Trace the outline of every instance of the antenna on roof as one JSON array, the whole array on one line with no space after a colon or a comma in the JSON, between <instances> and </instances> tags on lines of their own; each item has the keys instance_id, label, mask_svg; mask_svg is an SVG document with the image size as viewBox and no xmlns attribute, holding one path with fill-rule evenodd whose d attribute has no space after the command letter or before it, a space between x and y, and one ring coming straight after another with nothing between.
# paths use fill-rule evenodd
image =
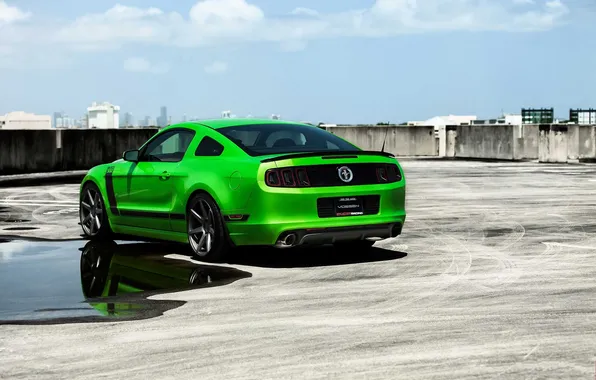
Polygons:
<instances>
[{"instance_id":1,"label":"antenna on roof","mask_svg":"<svg viewBox=\"0 0 596 380\"><path fill-rule=\"evenodd\" d=\"M384 151L387 135L389 130L389 126L387 126L386 129L386 131L383 142L381 152L385 152Z\"/></svg>"}]
</instances>

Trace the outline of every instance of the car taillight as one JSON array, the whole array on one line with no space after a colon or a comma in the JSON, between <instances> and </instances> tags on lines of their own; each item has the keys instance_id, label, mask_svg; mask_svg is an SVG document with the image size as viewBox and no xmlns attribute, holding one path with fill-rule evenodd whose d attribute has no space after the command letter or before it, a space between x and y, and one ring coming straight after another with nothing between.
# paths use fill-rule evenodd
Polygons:
<instances>
[{"instance_id":1,"label":"car taillight","mask_svg":"<svg viewBox=\"0 0 596 380\"><path fill-rule=\"evenodd\" d=\"M271 169L273 170L268 170L265 175L266 179L266 182L268 186L272 186L276 187L281 185L281 182L279 174L277 170Z\"/></svg>"},{"instance_id":2,"label":"car taillight","mask_svg":"<svg viewBox=\"0 0 596 380\"><path fill-rule=\"evenodd\" d=\"M398 165L392 165L386 164L388 165L381 165L376 168L376 174L378 183L386 183L399 182L402 178L401 173L397 166Z\"/></svg>"},{"instance_id":3,"label":"car taillight","mask_svg":"<svg viewBox=\"0 0 596 380\"><path fill-rule=\"evenodd\" d=\"M284 168L280 169L270 169L265 172L265 181L268 186L273 187L307 187L311 185L305 168Z\"/></svg>"},{"instance_id":4,"label":"car taillight","mask_svg":"<svg viewBox=\"0 0 596 380\"><path fill-rule=\"evenodd\" d=\"M309 180L307 172L305 168L298 168L296 170L298 182L298 186L310 186L310 180Z\"/></svg>"}]
</instances>

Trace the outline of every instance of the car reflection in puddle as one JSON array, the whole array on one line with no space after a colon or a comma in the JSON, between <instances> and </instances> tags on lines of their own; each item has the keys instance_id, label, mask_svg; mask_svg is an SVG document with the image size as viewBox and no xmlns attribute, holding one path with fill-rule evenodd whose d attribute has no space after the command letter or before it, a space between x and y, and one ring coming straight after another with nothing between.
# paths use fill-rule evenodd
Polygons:
<instances>
[{"instance_id":1,"label":"car reflection in puddle","mask_svg":"<svg viewBox=\"0 0 596 380\"><path fill-rule=\"evenodd\" d=\"M177 254L178 246L169 244L145 243L88 242L80 251L79 272L80 278L78 296L70 289L74 282L56 274L51 280L41 279L40 283L63 281L56 287L68 289L69 297L53 297L56 303L55 307L42 307L52 301L50 292L37 288L39 292L47 294L27 294L36 290L35 286L21 284L19 298L7 303L9 310L0 311L0 324L46 324L146 319L161 315L166 311L183 305L185 301L151 300L147 298L151 295L190 289L225 285L243 278L251 277L250 273L229 267L199 264L190 260L188 256ZM45 273L40 270L46 257L40 264L38 260L28 260L26 267L28 272ZM74 266L71 258L54 254L54 260L63 261L62 267ZM11 305L29 305L29 309L10 310ZM13 289L18 288L18 278L13 278L9 283ZM23 269L17 270L7 276L18 276ZM56 244L44 242L44 249L48 251L47 245ZM10 266L10 262L0 264L0 271L3 265ZM0 286L6 282L6 278L0 281ZM79 297L78 302L74 302L73 297ZM16 254L13 258L18 258L22 255ZM72 285L66 288L64 282ZM5 266L5 272L9 272Z\"/></svg>"}]
</instances>

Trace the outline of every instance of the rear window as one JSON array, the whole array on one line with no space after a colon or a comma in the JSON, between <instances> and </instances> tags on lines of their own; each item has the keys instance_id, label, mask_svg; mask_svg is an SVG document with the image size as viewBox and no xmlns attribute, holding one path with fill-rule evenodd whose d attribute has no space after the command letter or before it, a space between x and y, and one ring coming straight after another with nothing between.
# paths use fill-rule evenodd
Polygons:
<instances>
[{"instance_id":1,"label":"rear window","mask_svg":"<svg viewBox=\"0 0 596 380\"><path fill-rule=\"evenodd\" d=\"M250 155L253 156L302 152L310 152L349 151L360 150L355 146L320 128L294 124L255 124L220 128L216 130L234 142Z\"/></svg>"}]
</instances>

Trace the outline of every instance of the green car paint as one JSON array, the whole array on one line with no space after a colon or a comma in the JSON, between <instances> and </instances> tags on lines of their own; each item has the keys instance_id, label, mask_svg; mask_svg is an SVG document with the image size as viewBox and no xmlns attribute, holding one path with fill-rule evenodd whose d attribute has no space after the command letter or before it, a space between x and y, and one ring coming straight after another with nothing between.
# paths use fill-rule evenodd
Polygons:
<instances>
[{"instance_id":1,"label":"green car paint","mask_svg":"<svg viewBox=\"0 0 596 380\"><path fill-rule=\"evenodd\" d=\"M123 159L91 168L81 183L81 221L97 216L84 213L85 184L94 183L99 190L111 232L185 243L189 242L189 200L197 193L208 194L218 207L230 246L249 246L260 245L284 247L300 244L313 244L362 242L364 238L373 237L387 238L399 235L406 218L405 203L406 182L401 166L393 155L381 152L368 152L316 126L276 120L244 119L217 119L171 125L159 131L137 151L124 152ZM161 145L159 154L151 155L147 152L169 133L172 137ZM355 213L340 213L338 207L354 208ZM296 186L276 186L275 177L280 180ZM338 180L341 171L350 181ZM273 182L267 183L266 178L269 174ZM86 234L93 238L93 234L83 228Z\"/></svg>"}]
</instances>

